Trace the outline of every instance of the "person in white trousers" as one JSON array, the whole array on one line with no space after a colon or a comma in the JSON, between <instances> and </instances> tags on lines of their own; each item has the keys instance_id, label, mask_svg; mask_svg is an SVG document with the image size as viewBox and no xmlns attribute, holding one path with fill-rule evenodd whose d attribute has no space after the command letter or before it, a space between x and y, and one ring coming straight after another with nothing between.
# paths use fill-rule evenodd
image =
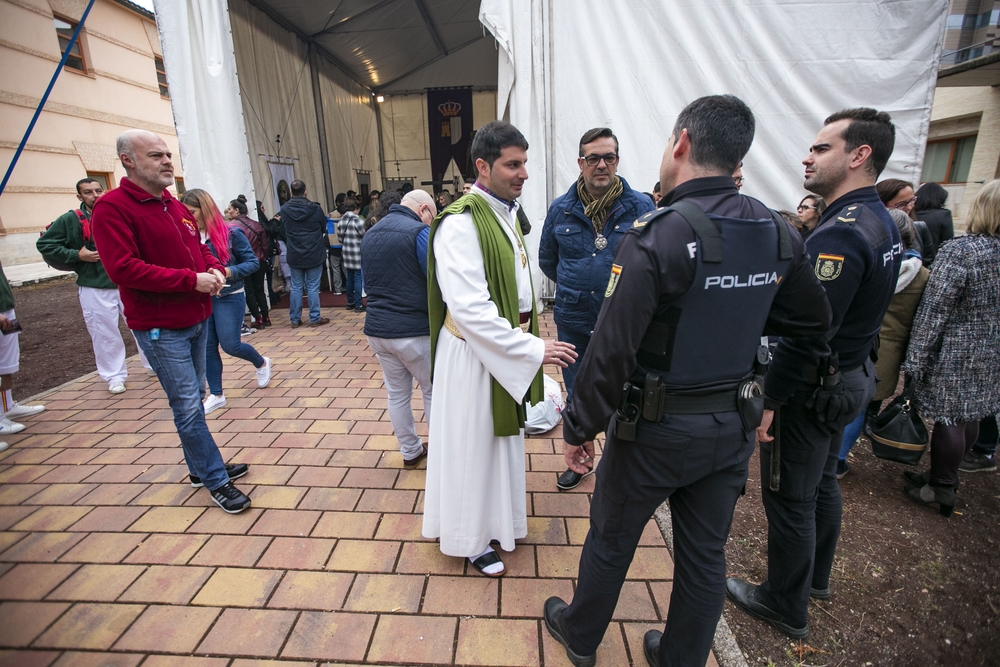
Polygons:
<instances>
[{"instance_id":1,"label":"person in white trousers","mask_svg":"<svg viewBox=\"0 0 1000 667\"><path fill-rule=\"evenodd\" d=\"M90 223L90 214L94 204L104 191L101 184L94 179L86 178L79 181L76 186L80 208L68 211L52 223L36 243L36 247L48 263L58 268L66 267L77 273L78 295L87 329L91 337L98 373L107 384L112 394L124 393L127 374L125 345L118 326L119 317L123 317L123 307L117 287L109 278L100 260L100 255L94 243ZM152 374L152 369L140 347L139 354L142 365Z\"/></svg>"}]
</instances>

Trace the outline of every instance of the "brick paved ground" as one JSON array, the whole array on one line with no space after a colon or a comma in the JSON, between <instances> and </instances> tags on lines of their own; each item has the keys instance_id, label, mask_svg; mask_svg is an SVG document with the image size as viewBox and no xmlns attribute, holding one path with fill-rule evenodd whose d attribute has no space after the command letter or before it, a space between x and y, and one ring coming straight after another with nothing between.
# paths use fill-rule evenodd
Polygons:
<instances>
[{"instance_id":1,"label":"brick paved ground","mask_svg":"<svg viewBox=\"0 0 1000 667\"><path fill-rule=\"evenodd\" d=\"M509 573L500 580L484 578L419 535L425 470L404 471L387 414L380 370L361 332L362 316L326 308L333 322L327 327L290 329L281 313L274 312L279 325L247 339L272 360L275 373L269 388L257 389L251 365L229 358L224 378L228 407L209 416L210 427L227 460L253 464L239 485L252 496L253 508L233 517L214 507L205 489L192 490L165 396L133 358L128 393L112 397L95 374L45 395L46 412L25 420L27 431L8 438L11 446L0 458L0 666L82 665L240 667L256 664L335 664L559 666L570 664L539 621L543 599L554 594L571 598L580 550L587 531L592 476L573 492L557 493L554 478L565 467L554 443L559 431L526 440L529 535L504 559ZM598 653L600 666L645 665L640 641L646 629L662 626L671 589L672 563L660 532L651 521L643 537L613 622ZM542 325L554 337L550 317Z\"/></svg>"}]
</instances>

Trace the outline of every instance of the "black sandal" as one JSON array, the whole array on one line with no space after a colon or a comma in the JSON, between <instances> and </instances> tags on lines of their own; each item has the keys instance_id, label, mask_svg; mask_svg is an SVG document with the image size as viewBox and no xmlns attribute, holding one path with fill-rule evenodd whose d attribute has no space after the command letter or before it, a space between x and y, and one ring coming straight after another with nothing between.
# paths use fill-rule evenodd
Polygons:
<instances>
[{"instance_id":1,"label":"black sandal","mask_svg":"<svg viewBox=\"0 0 1000 667\"><path fill-rule=\"evenodd\" d=\"M477 571L487 577L494 578L502 577L506 571L505 567L500 572L492 574L484 572L485 568L497 563L503 564L500 556L496 551L492 551L470 562Z\"/></svg>"}]
</instances>

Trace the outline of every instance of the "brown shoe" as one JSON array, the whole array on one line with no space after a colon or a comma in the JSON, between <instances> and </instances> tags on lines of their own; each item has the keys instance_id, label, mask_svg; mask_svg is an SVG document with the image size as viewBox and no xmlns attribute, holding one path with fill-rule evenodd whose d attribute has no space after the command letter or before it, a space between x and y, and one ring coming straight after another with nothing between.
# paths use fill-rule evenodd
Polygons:
<instances>
[{"instance_id":1,"label":"brown shoe","mask_svg":"<svg viewBox=\"0 0 1000 667\"><path fill-rule=\"evenodd\" d=\"M404 459L403 463L405 468L411 468L417 466L427 455L427 445L423 444L421 453L411 459Z\"/></svg>"},{"instance_id":2,"label":"brown shoe","mask_svg":"<svg viewBox=\"0 0 1000 667\"><path fill-rule=\"evenodd\" d=\"M310 321L309 326L314 327L325 325L329 323L330 319L327 317L322 317L316 321Z\"/></svg>"}]
</instances>

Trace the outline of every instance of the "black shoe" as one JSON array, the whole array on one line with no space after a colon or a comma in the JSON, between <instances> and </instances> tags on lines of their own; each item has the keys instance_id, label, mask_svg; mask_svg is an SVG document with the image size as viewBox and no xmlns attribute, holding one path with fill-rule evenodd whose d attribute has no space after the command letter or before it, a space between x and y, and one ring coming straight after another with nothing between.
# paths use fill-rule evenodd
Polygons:
<instances>
[{"instance_id":1,"label":"black shoe","mask_svg":"<svg viewBox=\"0 0 1000 667\"><path fill-rule=\"evenodd\" d=\"M931 470L929 469L922 473L918 473L914 471L905 471L901 474L909 486L918 487L922 487L930 483ZM956 483L954 487L955 491L959 490L960 486L960 483Z\"/></svg>"},{"instance_id":2,"label":"black shoe","mask_svg":"<svg viewBox=\"0 0 1000 667\"><path fill-rule=\"evenodd\" d=\"M593 667L596 663L596 654L585 656L578 655L570 648L561 628L560 620L564 611L568 606L563 600L557 597L549 597L544 604L543 613L545 625L550 635L564 646L568 658L575 667Z\"/></svg>"},{"instance_id":3,"label":"black shoe","mask_svg":"<svg viewBox=\"0 0 1000 667\"><path fill-rule=\"evenodd\" d=\"M226 464L225 466L226 472L230 481L241 477L247 474L248 470L248 464ZM189 475L192 488L201 488L203 484L200 478L194 475Z\"/></svg>"},{"instance_id":4,"label":"black shoe","mask_svg":"<svg viewBox=\"0 0 1000 667\"><path fill-rule=\"evenodd\" d=\"M366 306L362 306L354 309L354 312L359 313L366 312L367 309Z\"/></svg>"},{"instance_id":5,"label":"black shoe","mask_svg":"<svg viewBox=\"0 0 1000 667\"><path fill-rule=\"evenodd\" d=\"M846 460L838 460L836 470L836 478L839 480L844 478L848 474L850 467Z\"/></svg>"},{"instance_id":6,"label":"black shoe","mask_svg":"<svg viewBox=\"0 0 1000 667\"><path fill-rule=\"evenodd\" d=\"M928 505L933 503L939 505L939 513L945 517L950 517L954 509L956 498L956 489L952 486L939 486L928 483L920 487L908 485L904 485L903 490L911 500L919 504Z\"/></svg>"},{"instance_id":7,"label":"black shoe","mask_svg":"<svg viewBox=\"0 0 1000 667\"><path fill-rule=\"evenodd\" d=\"M230 482L226 482L223 486L210 491L212 499L226 512L232 514L237 514L250 507L251 501L249 497L240 491Z\"/></svg>"},{"instance_id":8,"label":"black shoe","mask_svg":"<svg viewBox=\"0 0 1000 667\"><path fill-rule=\"evenodd\" d=\"M557 487L561 490L570 490L576 487L580 484L584 477L588 476L594 472L594 468L592 468L586 473L581 475L570 469L568 469L561 474L557 479Z\"/></svg>"},{"instance_id":9,"label":"black shoe","mask_svg":"<svg viewBox=\"0 0 1000 667\"><path fill-rule=\"evenodd\" d=\"M831 591L829 587L823 588L825 589L810 588L810 597L814 599L821 600L826 600L830 599L831 595Z\"/></svg>"},{"instance_id":10,"label":"black shoe","mask_svg":"<svg viewBox=\"0 0 1000 667\"><path fill-rule=\"evenodd\" d=\"M408 468L412 468L418 465L427 455L427 446L428 445L424 444L420 453L411 459L403 459L404 467Z\"/></svg>"},{"instance_id":11,"label":"black shoe","mask_svg":"<svg viewBox=\"0 0 1000 667\"><path fill-rule=\"evenodd\" d=\"M643 640L643 648L645 657L647 662L650 667L659 667L658 658L659 647L662 637L662 632L657 630L650 630L645 633Z\"/></svg>"},{"instance_id":12,"label":"black shoe","mask_svg":"<svg viewBox=\"0 0 1000 667\"><path fill-rule=\"evenodd\" d=\"M355 307L353 303L348 303L346 307L346 308L348 311L352 311L356 308Z\"/></svg>"},{"instance_id":13,"label":"black shoe","mask_svg":"<svg viewBox=\"0 0 1000 667\"><path fill-rule=\"evenodd\" d=\"M976 452L975 449L970 449L965 455L959 466L959 470L963 472L987 472L996 470L997 467L995 457Z\"/></svg>"},{"instance_id":14,"label":"black shoe","mask_svg":"<svg viewBox=\"0 0 1000 667\"><path fill-rule=\"evenodd\" d=\"M789 621L756 599L758 587L737 578L729 577L726 582L726 589L727 597L738 607L749 614L758 618L768 623L780 631L793 638L799 639L807 637L809 633L808 625L800 627L793 626Z\"/></svg>"}]
</instances>

